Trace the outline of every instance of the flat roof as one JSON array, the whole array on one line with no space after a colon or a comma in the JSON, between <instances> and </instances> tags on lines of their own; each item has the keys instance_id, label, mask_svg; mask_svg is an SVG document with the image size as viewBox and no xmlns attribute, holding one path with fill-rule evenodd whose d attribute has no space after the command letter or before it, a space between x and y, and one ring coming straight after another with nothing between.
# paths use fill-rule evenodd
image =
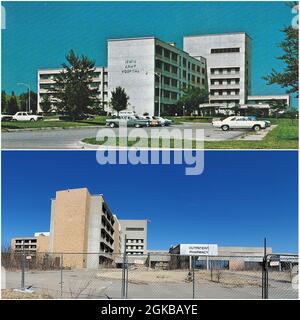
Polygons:
<instances>
[{"instance_id":1,"label":"flat roof","mask_svg":"<svg viewBox=\"0 0 300 320\"><path fill-rule=\"evenodd\" d=\"M137 40L141 40L154 39L158 39L154 36L146 36L142 37L134 37L118 38L110 38L106 40L108 41L122 41Z\"/></svg>"},{"instance_id":2,"label":"flat roof","mask_svg":"<svg viewBox=\"0 0 300 320\"><path fill-rule=\"evenodd\" d=\"M188 35L183 37L183 38L192 37L199 37L216 36L229 35L240 34L244 34L251 39L253 39L246 33L248 32L227 32L223 33L212 33L204 34Z\"/></svg>"}]
</instances>

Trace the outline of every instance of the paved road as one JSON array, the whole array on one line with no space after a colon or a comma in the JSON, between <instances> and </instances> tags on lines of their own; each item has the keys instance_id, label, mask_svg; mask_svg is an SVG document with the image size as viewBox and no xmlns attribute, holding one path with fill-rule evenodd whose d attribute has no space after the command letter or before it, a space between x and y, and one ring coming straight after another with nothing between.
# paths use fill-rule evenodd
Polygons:
<instances>
[{"instance_id":1,"label":"paved road","mask_svg":"<svg viewBox=\"0 0 300 320\"><path fill-rule=\"evenodd\" d=\"M86 128L64 129L35 130L29 131L24 131L2 132L2 149L82 149L83 147L79 142L81 139L89 137L95 137L99 129L100 131L103 127L97 128ZM177 128L181 130L186 129L204 129L205 141L217 141L237 139L243 135L246 132L239 130L224 132L219 129L213 128L211 124L207 123L190 124L186 124L169 127L170 129ZM146 128L145 130L150 133L151 130L158 129L154 128ZM130 128L129 131L134 129Z\"/></svg>"}]
</instances>

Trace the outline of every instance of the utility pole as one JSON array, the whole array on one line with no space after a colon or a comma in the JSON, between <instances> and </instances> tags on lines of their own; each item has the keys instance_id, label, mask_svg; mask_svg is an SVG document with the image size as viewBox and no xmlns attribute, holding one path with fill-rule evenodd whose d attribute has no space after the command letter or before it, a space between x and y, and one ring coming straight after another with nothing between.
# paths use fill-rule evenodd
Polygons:
<instances>
[{"instance_id":1,"label":"utility pole","mask_svg":"<svg viewBox=\"0 0 300 320\"><path fill-rule=\"evenodd\" d=\"M30 89L30 85L25 83L17 83L17 85L22 85L28 88L28 110L26 110L26 111L30 112L31 108L30 94L31 90Z\"/></svg>"},{"instance_id":2,"label":"utility pole","mask_svg":"<svg viewBox=\"0 0 300 320\"><path fill-rule=\"evenodd\" d=\"M161 83L162 77L161 73L157 72L154 72L155 75L158 76L159 80L159 100L158 105L159 103L158 110L158 115L160 118L161 108Z\"/></svg>"}]
</instances>

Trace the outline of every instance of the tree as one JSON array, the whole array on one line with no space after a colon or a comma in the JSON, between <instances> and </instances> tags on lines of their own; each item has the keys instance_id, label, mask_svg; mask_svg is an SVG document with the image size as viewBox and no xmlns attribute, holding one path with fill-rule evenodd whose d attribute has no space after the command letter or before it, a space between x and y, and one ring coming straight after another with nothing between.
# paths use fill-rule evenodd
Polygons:
<instances>
[{"instance_id":1,"label":"tree","mask_svg":"<svg viewBox=\"0 0 300 320\"><path fill-rule=\"evenodd\" d=\"M185 111L189 114L193 113L194 111L199 109L200 104L208 102L208 92L206 89L202 89L198 87L188 87L188 88L184 90L184 95L180 98L178 102L178 106L182 108L185 107Z\"/></svg>"},{"instance_id":2,"label":"tree","mask_svg":"<svg viewBox=\"0 0 300 320\"><path fill-rule=\"evenodd\" d=\"M298 50L299 40L299 31L291 26L289 26L281 30L285 35L285 39L278 46L283 49L284 53L283 55L277 58L278 59L283 61L286 65L285 69L281 72L277 72L277 71L273 69L270 75L263 77L264 80L266 80L268 85L277 84L283 88L287 88L286 92L289 94L295 93L298 98L299 81L298 76L298 64L299 54Z\"/></svg>"},{"instance_id":3,"label":"tree","mask_svg":"<svg viewBox=\"0 0 300 320\"><path fill-rule=\"evenodd\" d=\"M122 110L125 110L127 107L129 98L125 91L125 89L121 87L117 87L111 94L112 95L111 100L111 102L110 102L113 109L114 110L118 113Z\"/></svg>"},{"instance_id":4,"label":"tree","mask_svg":"<svg viewBox=\"0 0 300 320\"><path fill-rule=\"evenodd\" d=\"M46 94L43 98L40 104L43 112L47 114L47 113L51 112L52 108L52 104L50 95Z\"/></svg>"},{"instance_id":5,"label":"tree","mask_svg":"<svg viewBox=\"0 0 300 320\"><path fill-rule=\"evenodd\" d=\"M16 96L15 95L13 91L11 95L11 96L8 102L8 106L7 108L8 114L14 115L15 113L19 111L19 108Z\"/></svg>"},{"instance_id":6,"label":"tree","mask_svg":"<svg viewBox=\"0 0 300 320\"><path fill-rule=\"evenodd\" d=\"M7 111L8 103L6 94L4 90L2 90L1 93L1 109L3 110L1 110L3 114L7 113Z\"/></svg>"},{"instance_id":7,"label":"tree","mask_svg":"<svg viewBox=\"0 0 300 320\"><path fill-rule=\"evenodd\" d=\"M72 49L66 57L67 63L62 63L63 70L54 78L55 82L53 90L57 99L53 104L58 112L68 116L72 120L77 120L82 114L92 112L98 101L97 95L98 93L98 89L92 87L94 71L95 71L95 61L91 61L87 57L83 55L80 57L76 56Z\"/></svg>"},{"instance_id":8,"label":"tree","mask_svg":"<svg viewBox=\"0 0 300 320\"><path fill-rule=\"evenodd\" d=\"M20 94L19 98L20 104L20 110L23 111L28 111L29 107L28 108L29 101L28 96L28 92L27 92ZM30 92L30 110L32 113L36 113L37 111L37 95L35 92L31 91Z\"/></svg>"}]
</instances>

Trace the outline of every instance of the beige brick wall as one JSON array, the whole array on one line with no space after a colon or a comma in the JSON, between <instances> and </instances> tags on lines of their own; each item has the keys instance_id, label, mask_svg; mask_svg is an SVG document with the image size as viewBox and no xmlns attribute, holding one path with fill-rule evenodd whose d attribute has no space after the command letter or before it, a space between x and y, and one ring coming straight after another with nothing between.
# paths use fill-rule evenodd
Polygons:
<instances>
[{"instance_id":1,"label":"beige brick wall","mask_svg":"<svg viewBox=\"0 0 300 320\"><path fill-rule=\"evenodd\" d=\"M65 254L63 260L64 267L81 268L86 267L86 255L81 254L79 253L87 252L87 236L89 213L89 204L90 194L86 188L76 189L60 191L56 192L56 198L53 204L53 231L53 252L58 253L77 253L75 254Z\"/></svg>"},{"instance_id":2,"label":"beige brick wall","mask_svg":"<svg viewBox=\"0 0 300 320\"><path fill-rule=\"evenodd\" d=\"M36 237L37 241L37 252L47 253L49 250L49 236L48 236L41 235Z\"/></svg>"}]
</instances>

